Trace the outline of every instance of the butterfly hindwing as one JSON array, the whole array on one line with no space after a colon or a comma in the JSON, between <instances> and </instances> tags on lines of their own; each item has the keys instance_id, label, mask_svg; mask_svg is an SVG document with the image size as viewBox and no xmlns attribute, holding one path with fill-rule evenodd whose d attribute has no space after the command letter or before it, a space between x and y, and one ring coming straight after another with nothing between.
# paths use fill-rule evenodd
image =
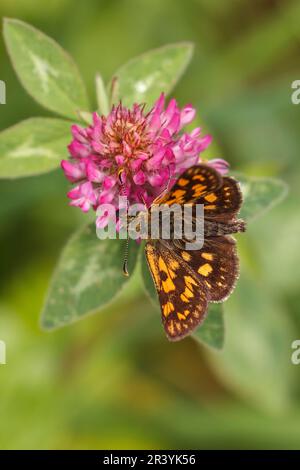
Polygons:
<instances>
[{"instance_id":1,"label":"butterfly hindwing","mask_svg":"<svg viewBox=\"0 0 300 470\"><path fill-rule=\"evenodd\" d=\"M206 239L201 250L189 250L191 251L180 250L179 253L185 263L186 262L196 275L205 285L209 301L217 302L224 301L231 293L235 285L239 272L239 263L236 251L236 241L230 236L219 236L215 237L210 237Z\"/></svg>"},{"instance_id":2,"label":"butterfly hindwing","mask_svg":"<svg viewBox=\"0 0 300 470\"><path fill-rule=\"evenodd\" d=\"M166 244L159 241L150 241L146 243L145 250L147 260L156 288L160 303L162 315L162 322L168 338L173 341L179 340L188 335L204 320L207 309L207 291L204 284L200 278L194 274L187 264L182 262L171 242Z\"/></svg>"}]
</instances>

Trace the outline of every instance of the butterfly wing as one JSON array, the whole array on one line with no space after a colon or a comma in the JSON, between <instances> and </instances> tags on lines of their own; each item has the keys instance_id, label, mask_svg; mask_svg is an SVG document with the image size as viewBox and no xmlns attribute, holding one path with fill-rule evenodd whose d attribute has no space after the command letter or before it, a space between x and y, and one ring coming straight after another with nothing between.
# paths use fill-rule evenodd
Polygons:
<instances>
[{"instance_id":1,"label":"butterfly wing","mask_svg":"<svg viewBox=\"0 0 300 470\"><path fill-rule=\"evenodd\" d=\"M208 301L219 302L226 300L233 290L239 275L239 261L236 249L236 241L232 236L222 236L210 237L205 240L201 250L188 251L182 250L178 250L179 255L189 266L201 282L206 288Z\"/></svg>"},{"instance_id":2,"label":"butterfly wing","mask_svg":"<svg viewBox=\"0 0 300 470\"><path fill-rule=\"evenodd\" d=\"M233 177L223 177L215 170L207 164L196 165L185 171L178 179L170 191L162 197L155 200L155 204L165 204L169 205L176 204L204 204L205 217L211 218L212 217L216 218L220 221L233 219L238 213L242 204L242 195L239 184Z\"/></svg>"},{"instance_id":3,"label":"butterfly wing","mask_svg":"<svg viewBox=\"0 0 300 470\"><path fill-rule=\"evenodd\" d=\"M165 204L169 205L176 204L192 203L196 202L199 198L219 189L222 185L223 178L218 172L208 165L204 164L196 165L187 170L179 177L174 185L169 192L162 197L158 197L154 202L156 204Z\"/></svg>"},{"instance_id":4,"label":"butterfly wing","mask_svg":"<svg viewBox=\"0 0 300 470\"><path fill-rule=\"evenodd\" d=\"M162 321L168 338L173 341L181 339L191 333L205 318L209 301L213 302L224 301L232 292L239 274L239 262L236 250L236 243L234 239L226 234L221 236L207 237L201 250L185 250L183 241L175 243L171 240L165 240L149 241L146 245L145 250L148 263L156 288L160 302L162 314ZM211 219L222 223L231 222L235 220L242 203L242 195L238 183L232 177L223 177L212 168L205 164L194 166L183 173L169 192L155 201L156 204L204 204L204 219Z\"/></svg>"},{"instance_id":5,"label":"butterfly wing","mask_svg":"<svg viewBox=\"0 0 300 470\"><path fill-rule=\"evenodd\" d=\"M239 184L233 177L223 177L222 183L221 187L216 190L212 190L209 194L203 195L195 202L198 204L204 204L204 217L213 218L221 222L224 222L232 220L236 217L242 204L242 195Z\"/></svg>"},{"instance_id":6,"label":"butterfly wing","mask_svg":"<svg viewBox=\"0 0 300 470\"><path fill-rule=\"evenodd\" d=\"M204 320L207 310L207 289L202 279L197 276L189 266L180 259L172 242L164 243L159 240L157 241L150 241L146 243L145 252L149 268L156 288L160 303L162 316L162 322L167 336L169 340L174 341L179 340L190 334Z\"/></svg>"}]
</instances>

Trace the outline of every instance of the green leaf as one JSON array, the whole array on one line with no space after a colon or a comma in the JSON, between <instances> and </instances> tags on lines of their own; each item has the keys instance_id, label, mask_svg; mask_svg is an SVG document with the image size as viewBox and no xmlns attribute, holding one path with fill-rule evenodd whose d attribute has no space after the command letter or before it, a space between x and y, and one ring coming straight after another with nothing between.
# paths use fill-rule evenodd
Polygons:
<instances>
[{"instance_id":1,"label":"green leaf","mask_svg":"<svg viewBox=\"0 0 300 470\"><path fill-rule=\"evenodd\" d=\"M249 401L258 405L265 411L273 411L278 412L288 406L291 398L290 393L292 382L293 365L291 363L291 343L295 337L293 326L290 321L287 311L283 311L283 306L279 306L273 291L269 291L264 284L263 290L261 283L245 277L247 273L243 273L233 295L225 304L228 311L226 318L226 347L221 355L212 354L208 356L219 377L228 387Z\"/></svg>"},{"instance_id":2,"label":"green leaf","mask_svg":"<svg viewBox=\"0 0 300 470\"><path fill-rule=\"evenodd\" d=\"M17 75L22 84L29 94L39 103L46 108L61 115L71 118L77 117L76 111L81 110L87 110L89 107L85 88L76 65L68 54L52 39L40 31L20 20L6 18L4 21L3 31L6 47Z\"/></svg>"},{"instance_id":3,"label":"green leaf","mask_svg":"<svg viewBox=\"0 0 300 470\"><path fill-rule=\"evenodd\" d=\"M130 107L134 102L148 104L152 105L162 92L169 94L172 90L186 69L191 59L193 52L193 43L183 42L168 45L148 52L140 56L133 59L116 71L113 77L117 79L116 89L113 98L116 102L121 99L123 104Z\"/></svg>"},{"instance_id":4,"label":"green leaf","mask_svg":"<svg viewBox=\"0 0 300 470\"><path fill-rule=\"evenodd\" d=\"M97 73L95 81L96 89L97 102L98 106L98 112L101 114L106 115L110 112L109 101L103 79L101 75Z\"/></svg>"},{"instance_id":5,"label":"green leaf","mask_svg":"<svg viewBox=\"0 0 300 470\"><path fill-rule=\"evenodd\" d=\"M70 122L62 120L49 118L33 118L24 121L1 132L0 135L0 178L14 178L40 174L57 168L62 158L67 155L67 145L70 141Z\"/></svg>"},{"instance_id":6,"label":"green leaf","mask_svg":"<svg viewBox=\"0 0 300 470\"><path fill-rule=\"evenodd\" d=\"M267 178L252 179L242 175L238 175L237 177L240 183L244 198L243 205L239 216L249 221L258 217L281 201L287 195L287 185L282 181L277 179Z\"/></svg>"},{"instance_id":7,"label":"green leaf","mask_svg":"<svg viewBox=\"0 0 300 470\"><path fill-rule=\"evenodd\" d=\"M124 254L124 240L99 240L96 235L95 225L91 224L84 227L69 240L62 253L52 280L42 316L42 326L47 329L56 328L73 322L92 312L98 311L111 302L128 282L130 278L125 277L122 270L122 262ZM135 243L131 244L129 254L129 273L133 272L136 262L139 246Z\"/></svg>"},{"instance_id":8,"label":"green leaf","mask_svg":"<svg viewBox=\"0 0 300 470\"><path fill-rule=\"evenodd\" d=\"M192 337L204 344L216 349L222 349L224 342L224 328L223 309L221 304L210 304L208 311L207 317L202 325L193 333ZM145 290L156 309L159 310L159 303L155 287L148 266L144 253L141 253L142 257L142 276Z\"/></svg>"},{"instance_id":9,"label":"green leaf","mask_svg":"<svg viewBox=\"0 0 300 470\"><path fill-rule=\"evenodd\" d=\"M225 334L224 321L223 304L217 303L210 303L208 311L207 316L204 322L195 332L192 336L198 341L218 350L222 349L224 345L224 338Z\"/></svg>"}]
</instances>

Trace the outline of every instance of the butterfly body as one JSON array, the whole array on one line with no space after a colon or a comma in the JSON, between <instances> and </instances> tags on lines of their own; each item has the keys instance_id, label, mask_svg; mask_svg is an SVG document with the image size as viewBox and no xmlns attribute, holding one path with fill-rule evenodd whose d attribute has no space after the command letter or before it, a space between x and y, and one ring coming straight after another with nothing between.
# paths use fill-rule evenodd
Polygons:
<instances>
[{"instance_id":1,"label":"butterfly body","mask_svg":"<svg viewBox=\"0 0 300 470\"><path fill-rule=\"evenodd\" d=\"M207 165L202 164L192 167L183 173L169 192L155 202L155 206L166 205L171 207L175 204L182 206L186 204L196 208L196 204L202 204L204 213L203 236L203 245L201 249L187 249L187 241L192 242L183 236L179 239L175 237L174 222L175 218L170 218L170 236L167 240L159 236L151 239L152 234L150 230L145 248L145 252L148 264L157 292L160 303L162 315L162 322L168 339L174 341L179 340L192 333L205 319L210 302L222 302L231 294L239 274L239 262L236 250L236 243L231 234L245 231L245 222L237 218L242 202L242 195L237 181L230 177L224 177ZM197 215L193 211L191 219L195 226L197 220ZM144 216L150 221L153 207Z\"/></svg>"},{"instance_id":2,"label":"butterfly body","mask_svg":"<svg viewBox=\"0 0 300 470\"><path fill-rule=\"evenodd\" d=\"M211 220L205 220L204 225L204 238L215 236L228 235L245 231L246 229L245 223L242 219L238 219L227 223L222 223Z\"/></svg>"}]
</instances>

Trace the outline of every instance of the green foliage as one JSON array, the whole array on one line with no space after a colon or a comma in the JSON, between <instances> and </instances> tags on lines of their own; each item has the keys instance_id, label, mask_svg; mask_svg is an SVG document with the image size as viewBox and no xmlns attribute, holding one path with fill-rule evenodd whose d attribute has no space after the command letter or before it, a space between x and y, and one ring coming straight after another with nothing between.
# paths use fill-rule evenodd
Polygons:
<instances>
[{"instance_id":1,"label":"green foliage","mask_svg":"<svg viewBox=\"0 0 300 470\"><path fill-rule=\"evenodd\" d=\"M15 70L22 84L29 94L39 103L46 108L63 116L75 119L79 110L85 110L89 108L85 88L77 68L68 54L53 40L40 31L25 23L19 20L13 19L5 19L3 29L6 46Z\"/></svg>"},{"instance_id":2,"label":"green foliage","mask_svg":"<svg viewBox=\"0 0 300 470\"><path fill-rule=\"evenodd\" d=\"M124 243L118 240L104 240L100 242L96 235L95 225L91 224L83 228L71 238L63 250L54 275L42 317L42 324L44 328L54 328L68 324L81 318L88 313L99 310L111 302L121 289L127 284L128 280L124 275L120 265L124 252ZM136 261L138 249L136 243L131 249L129 271L133 272Z\"/></svg>"},{"instance_id":3,"label":"green foliage","mask_svg":"<svg viewBox=\"0 0 300 470\"><path fill-rule=\"evenodd\" d=\"M109 101L106 89L105 90L105 85L101 75L97 74L95 79L96 93L97 98L98 112L101 114L106 115L110 112Z\"/></svg>"},{"instance_id":4,"label":"green foliage","mask_svg":"<svg viewBox=\"0 0 300 470\"><path fill-rule=\"evenodd\" d=\"M1 276L0 338L7 342L8 364L1 367L0 442L3 449L81 448L88 449L226 448L251 449L298 449L300 440L299 366L290 365L291 341L300 337L299 255L297 235L300 229L299 214L299 107L290 103L290 83L299 77L299 62L295 42L299 36L300 4L292 0L284 2L247 1L225 2L206 0L187 2L172 0L144 2L142 10L140 0L117 2L55 0L42 4L36 0L21 1L1 0L0 17L19 17L46 31L74 55L87 80L88 92L93 96L93 76L97 70L106 79L129 58L167 43L188 39L196 43L196 53L190 70L176 88L176 97L181 104L193 102L200 113L199 124L214 136L214 142L204 154L206 158L224 157L230 162L231 168L252 175L281 177L289 184L289 197L248 226L247 233L237 238L242 270L235 292L224 305L226 333L223 351L216 354L187 340L171 345L165 340L159 319L139 289L143 285L131 279L116 300L95 315L49 334L40 330L36 320L54 263L63 241L86 216L69 207L65 196L67 184L59 171L36 178L0 181L1 203ZM0 107L1 129L39 113L39 108L18 85L4 50L0 45L1 79L7 83L7 105ZM283 192L280 183L264 197L265 187L254 188L252 179L247 177L246 204L241 214L249 220ZM250 208L247 199L258 190L261 195ZM78 119L69 103L68 119ZM89 122L90 113L81 113L82 120ZM13 178L16 172L10 167L6 177ZM212 315L211 311L203 325L202 332ZM90 111L87 106L80 106L81 111Z\"/></svg>"},{"instance_id":5,"label":"green foliage","mask_svg":"<svg viewBox=\"0 0 300 470\"><path fill-rule=\"evenodd\" d=\"M284 409L290 406L291 398L290 391L292 387L291 373L293 366L287 361L286 352L290 350L290 346L293 339L293 327L288 317L281 315L277 305L270 297L266 297L258 282L249 278L248 280L243 272L234 294L225 305L226 314L226 347L221 355L210 357L213 367L230 389L241 395L266 411L275 412L279 409Z\"/></svg>"},{"instance_id":6,"label":"green foliage","mask_svg":"<svg viewBox=\"0 0 300 470\"><path fill-rule=\"evenodd\" d=\"M287 193L287 185L283 182L281 180L268 178L253 179L240 175L238 179L240 181L244 199L244 202L241 211L240 216L248 221L250 221L263 214L283 199Z\"/></svg>"},{"instance_id":7,"label":"green foliage","mask_svg":"<svg viewBox=\"0 0 300 470\"><path fill-rule=\"evenodd\" d=\"M193 335L193 338L200 342L205 344L217 350L221 350L224 346L225 337L224 318L223 305L219 303L210 303L209 306L207 316L202 325L197 329Z\"/></svg>"},{"instance_id":8,"label":"green foliage","mask_svg":"<svg viewBox=\"0 0 300 470\"><path fill-rule=\"evenodd\" d=\"M70 138L70 125L67 121L50 118L31 118L0 132L0 178L15 178L40 174L44 173L56 168L64 156L67 157L67 148Z\"/></svg>"},{"instance_id":9,"label":"green foliage","mask_svg":"<svg viewBox=\"0 0 300 470\"><path fill-rule=\"evenodd\" d=\"M172 90L186 69L191 59L193 51L193 45L190 43L180 43L167 45L161 48L147 52L140 56L133 59L115 72L114 76L117 80L115 87L116 89L112 96L114 103L121 99L124 106L130 106L134 103L145 103L148 105L152 105L162 92L169 94Z\"/></svg>"}]
</instances>

